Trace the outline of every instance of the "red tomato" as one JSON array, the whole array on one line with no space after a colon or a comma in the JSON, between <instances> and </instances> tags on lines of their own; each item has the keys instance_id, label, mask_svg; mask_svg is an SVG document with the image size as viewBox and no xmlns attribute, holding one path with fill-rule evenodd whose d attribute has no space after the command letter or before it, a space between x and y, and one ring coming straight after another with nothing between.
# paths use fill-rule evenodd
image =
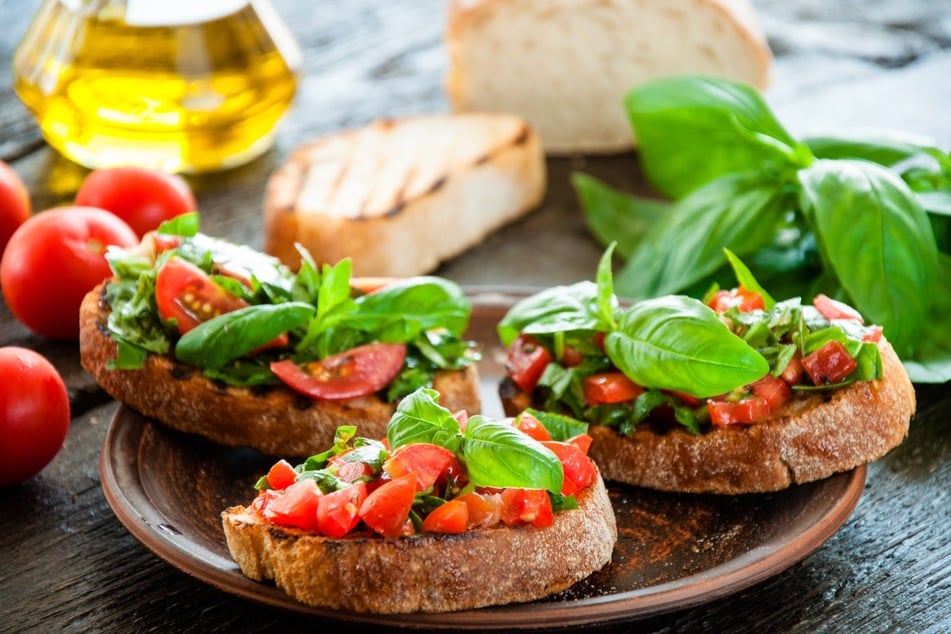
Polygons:
<instances>
[{"instance_id":1,"label":"red tomato","mask_svg":"<svg viewBox=\"0 0 951 634\"><path fill-rule=\"evenodd\" d=\"M532 438L539 441L550 441L551 437L544 425L534 416L526 411L518 415L516 427L521 431Z\"/></svg>"},{"instance_id":2,"label":"red tomato","mask_svg":"<svg viewBox=\"0 0 951 634\"><path fill-rule=\"evenodd\" d=\"M778 409L787 403L792 400L792 392L788 384L784 381L769 374L768 374L761 379L751 384L750 388L753 394L765 399L771 411Z\"/></svg>"},{"instance_id":3,"label":"red tomato","mask_svg":"<svg viewBox=\"0 0 951 634\"><path fill-rule=\"evenodd\" d=\"M401 446L394 450L383 465L383 469L393 480L408 474L413 474L416 479L416 490L421 491L431 488L439 481L452 476L460 474L462 470L453 452L443 447L427 443L415 443Z\"/></svg>"},{"instance_id":4,"label":"red tomato","mask_svg":"<svg viewBox=\"0 0 951 634\"><path fill-rule=\"evenodd\" d=\"M29 218L31 208L31 204L28 191L21 178L7 163L0 161L0 253L1 255L14 231Z\"/></svg>"},{"instance_id":5,"label":"red tomato","mask_svg":"<svg viewBox=\"0 0 951 634\"><path fill-rule=\"evenodd\" d=\"M321 534L332 537L341 537L353 530L360 521L359 511L361 506L367 497L367 488L364 482L359 482L343 489L338 490L322 496L318 499L317 510L317 529Z\"/></svg>"},{"instance_id":6,"label":"red tomato","mask_svg":"<svg viewBox=\"0 0 951 634\"><path fill-rule=\"evenodd\" d=\"M486 527L495 525L500 520L500 497L497 495L482 495L476 492L470 492L455 499L463 502L467 505L468 527Z\"/></svg>"},{"instance_id":7,"label":"red tomato","mask_svg":"<svg viewBox=\"0 0 951 634\"><path fill-rule=\"evenodd\" d=\"M184 334L206 321L225 313L247 307L248 303L227 291L216 283L199 267L181 258L172 257L162 266L156 277L155 289L158 312L164 320L176 319L179 334Z\"/></svg>"},{"instance_id":8,"label":"red tomato","mask_svg":"<svg viewBox=\"0 0 951 634\"><path fill-rule=\"evenodd\" d=\"M132 166L93 170L82 182L75 198L75 205L95 207L107 210L125 221L140 237L149 231L155 229L163 222L185 213L195 211L197 207L193 193L185 180L178 176L151 169Z\"/></svg>"},{"instance_id":9,"label":"red tomato","mask_svg":"<svg viewBox=\"0 0 951 634\"><path fill-rule=\"evenodd\" d=\"M826 319L833 320L855 320L861 323L865 323L862 315L856 310L850 306L844 303L833 299L823 294L819 294L814 298L813 303L815 307Z\"/></svg>"},{"instance_id":10,"label":"red tomato","mask_svg":"<svg viewBox=\"0 0 951 634\"><path fill-rule=\"evenodd\" d=\"M267 475L268 486L272 489L279 490L285 489L296 481L297 474L292 465L286 460L282 459L271 467Z\"/></svg>"},{"instance_id":11,"label":"red tomato","mask_svg":"<svg viewBox=\"0 0 951 634\"><path fill-rule=\"evenodd\" d=\"M595 481L597 473L595 466L580 447L571 443L550 441L541 443L554 453L562 463L564 478L563 488L561 492L564 495L570 495L589 486Z\"/></svg>"},{"instance_id":12,"label":"red tomato","mask_svg":"<svg viewBox=\"0 0 951 634\"><path fill-rule=\"evenodd\" d=\"M804 369L802 363L802 358L798 352L796 352L782 372L780 378L789 385L798 385L802 383L804 375Z\"/></svg>"},{"instance_id":13,"label":"red tomato","mask_svg":"<svg viewBox=\"0 0 951 634\"><path fill-rule=\"evenodd\" d=\"M588 376L583 383L583 391L586 404L593 406L601 404L626 402L637 398L644 392L644 388L635 383L621 372L609 372Z\"/></svg>"},{"instance_id":14,"label":"red tomato","mask_svg":"<svg viewBox=\"0 0 951 634\"><path fill-rule=\"evenodd\" d=\"M337 470L336 477L347 482L353 482L363 477L372 475L373 470L368 464L358 461L349 461L340 457L347 454L345 454L341 454L330 459L329 464L337 465Z\"/></svg>"},{"instance_id":15,"label":"red tomato","mask_svg":"<svg viewBox=\"0 0 951 634\"><path fill-rule=\"evenodd\" d=\"M702 403L702 399L685 392L673 390L661 390L666 394L674 397L682 401L687 405L691 407L697 407Z\"/></svg>"},{"instance_id":16,"label":"red tomato","mask_svg":"<svg viewBox=\"0 0 951 634\"><path fill-rule=\"evenodd\" d=\"M0 285L9 308L18 319L37 334L53 339L77 339L79 331L79 308L84 296L98 284L112 275L104 255L107 245L132 246L138 243L136 235L123 221L103 210L79 207L64 207L41 212L29 218L12 236L0 263Z\"/></svg>"},{"instance_id":17,"label":"red tomato","mask_svg":"<svg viewBox=\"0 0 951 634\"><path fill-rule=\"evenodd\" d=\"M550 526L553 522L554 514L547 491L540 489L525 489L507 488L501 492L502 502L501 518L503 523L508 526L515 526L522 523L529 524L540 528Z\"/></svg>"},{"instance_id":18,"label":"red tomato","mask_svg":"<svg viewBox=\"0 0 951 634\"><path fill-rule=\"evenodd\" d=\"M878 343L882 339L883 335L883 327L876 325L871 326L867 327L865 335L863 337L863 342Z\"/></svg>"},{"instance_id":19,"label":"red tomato","mask_svg":"<svg viewBox=\"0 0 951 634\"><path fill-rule=\"evenodd\" d=\"M263 509L263 515L271 522L276 525L294 527L312 531L316 531L318 527L317 520L317 511L318 503L321 493L314 480L310 479L305 479L291 485L285 489L283 494L275 496Z\"/></svg>"},{"instance_id":20,"label":"red tomato","mask_svg":"<svg viewBox=\"0 0 951 634\"><path fill-rule=\"evenodd\" d=\"M814 385L824 385L838 383L844 380L857 367L857 363L841 343L834 340L830 340L820 348L802 359L802 364Z\"/></svg>"},{"instance_id":21,"label":"red tomato","mask_svg":"<svg viewBox=\"0 0 951 634\"><path fill-rule=\"evenodd\" d=\"M366 525L376 532L386 537L394 538L399 537L412 531L412 525L407 526L409 519L409 514L416 494L416 476L412 474L407 474L396 479L389 481L370 493L360 506L359 515Z\"/></svg>"},{"instance_id":22,"label":"red tomato","mask_svg":"<svg viewBox=\"0 0 951 634\"><path fill-rule=\"evenodd\" d=\"M591 445L593 441L592 437L586 433L582 433L568 439L567 442L577 446L586 456L588 453Z\"/></svg>"},{"instance_id":23,"label":"red tomato","mask_svg":"<svg viewBox=\"0 0 951 634\"><path fill-rule=\"evenodd\" d=\"M751 424L763 419L769 415L770 409L766 399L760 396L753 396L739 401L730 401L714 399L709 399L707 403L712 423L719 426L728 426L736 424Z\"/></svg>"},{"instance_id":24,"label":"red tomato","mask_svg":"<svg viewBox=\"0 0 951 634\"><path fill-rule=\"evenodd\" d=\"M469 521L468 512L468 507L465 501L453 499L437 507L430 512L423 521L422 526L423 531L433 533L456 534L465 532L468 528Z\"/></svg>"},{"instance_id":25,"label":"red tomato","mask_svg":"<svg viewBox=\"0 0 951 634\"><path fill-rule=\"evenodd\" d=\"M63 445L70 422L70 407L67 390L55 367L41 355L31 350L18 347L0 347L0 458L0 486L14 485L35 476L55 457Z\"/></svg>"},{"instance_id":26,"label":"red tomato","mask_svg":"<svg viewBox=\"0 0 951 634\"><path fill-rule=\"evenodd\" d=\"M406 354L406 344L386 343L369 343L302 366L289 359L270 364L271 370L293 390L316 399L333 400L344 400L372 394L388 386L402 369Z\"/></svg>"},{"instance_id":27,"label":"red tomato","mask_svg":"<svg viewBox=\"0 0 951 634\"><path fill-rule=\"evenodd\" d=\"M572 346L565 345L560 360L561 365L568 368L574 367L581 364L584 360L582 353Z\"/></svg>"},{"instance_id":28,"label":"red tomato","mask_svg":"<svg viewBox=\"0 0 951 634\"><path fill-rule=\"evenodd\" d=\"M765 310L765 302L762 296L758 293L745 288L742 285L731 290L719 290L709 302L710 307L717 313L722 313L732 307L737 307L740 312L749 312L756 309Z\"/></svg>"},{"instance_id":29,"label":"red tomato","mask_svg":"<svg viewBox=\"0 0 951 634\"><path fill-rule=\"evenodd\" d=\"M531 393L535 388L543 372L552 359L550 352L530 335L520 335L512 342L507 351L506 369L513 382L524 392Z\"/></svg>"}]
</instances>

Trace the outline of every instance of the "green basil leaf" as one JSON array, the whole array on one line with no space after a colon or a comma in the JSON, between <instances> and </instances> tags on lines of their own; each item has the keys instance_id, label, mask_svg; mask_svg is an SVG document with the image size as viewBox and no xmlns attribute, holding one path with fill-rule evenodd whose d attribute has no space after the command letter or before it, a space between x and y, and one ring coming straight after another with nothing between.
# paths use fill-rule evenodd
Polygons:
<instances>
[{"instance_id":1,"label":"green basil leaf","mask_svg":"<svg viewBox=\"0 0 951 634\"><path fill-rule=\"evenodd\" d=\"M160 234L188 237L194 236L199 232L200 224L199 214L196 212L189 212L162 222L155 231Z\"/></svg>"},{"instance_id":2,"label":"green basil leaf","mask_svg":"<svg viewBox=\"0 0 951 634\"><path fill-rule=\"evenodd\" d=\"M553 493L560 493L563 483L563 470L559 458L550 450L509 424L476 415L468 418L461 451L471 483L478 486L545 489Z\"/></svg>"},{"instance_id":3,"label":"green basil leaf","mask_svg":"<svg viewBox=\"0 0 951 634\"><path fill-rule=\"evenodd\" d=\"M602 321L612 329L616 327L615 312L617 308L617 299L614 292L613 279L612 257L616 244L612 242L602 255L596 272L597 298L599 314Z\"/></svg>"},{"instance_id":4,"label":"green basil leaf","mask_svg":"<svg viewBox=\"0 0 951 634\"><path fill-rule=\"evenodd\" d=\"M799 173L802 190L802 205L815 230L822 255L856 308L874 323L880 324L900 355L906 354L915 347L918 330L925 321L932 295L930 284L936 274L938 250L928 218L907 186L892 172L871 162L846 160L821 160Z\"/></svg>"},{"instance_id":5,"label":"green basil leaf","mask_svg":"<svg viewBox=\"0 0 951 634\"><path fill-rule=\"evenodd\" d=\"M314 313L314 307L306 303L292 302L283 304L272 305L268 304L254 305L224 314L204 322L181 337L175 347L175 358L185 363L214 370L223 366L230 361L268 343L280 334L302 326L308 322Z\"/></svg>"},{"instance_id":6,"label":"green basil leaf","mask_svg":"<svg viewBox=\"0 0 951 634\"><path fill-rule=\"evenodd\" d=\"M457 337L461 337L467 328L471 310L471 303L457 284L446 279L435 277L415 277L390 284L375 292L355 299L356 310L346 315L346 326L372 334L373 338L388 341L408 342L415 338L420 332L434 328L444 328Z\"/></svg>"},{"instance_id":7,"label":"green basil leaf","mask_svg":"<svg viewBox=\"0 0 951 634\"><path fill-rule=\"evenodd\" d=\"M449 410L438 403L439 395L434 389L421 388L404 398L399 404L387 427L387 439L391 450L403 445L414 443L432 443L446 448L456 453L463 440L459 424L453 417Z\"/></svg>"},{"instance_id":8,"label":"green basil leaf","mask_svg":"<svg viewBox=\"0 0 951 634\"><path fill-rule=\"evenodd\" d=\"M625 105L636 139L643 169L652 185L668 196L677 199L706 184L727 174L766 169L780 172L808 164L812 155L805 146L797 143L776 119L758 91L751 86L729 79L695 76L675 76L643 82L626 96Z\"/></svg>"},{"instance_id":9,"label":"green basil leaf","mask_svg":"<svg viewBox=\"0 0 951 634\"><path fill-rule=\"evenodd\" d=\"M568 286L550 287L520 301L510 308L498 325L498 332L504 346L508 346L521 332L532 334L549 334L578 330L607 331L609 326L602 317L601 297L597 285L589 281L584 281Z\"/></svg>"},{"instance_id":10,"label":"green basil leaf","mask_svg":"<svg viewBox=\"0 0 951 634\"><path fill-rule=\"evenodd\" d=\"M759 283L748 267L744 264L742 260L728 249L723 250L737 279L737 283L748 290L758 293L762 296L766 310L772 309L776 302L772 297Z\"/></svg>"},{"instance_id":11,"label":"green basil leaf","mask_svg":"<svg viewBox=\"0 0 951 634\"><path fill-rule=\"evenodd\" d=\"M951 292L936 293L928 319L923 325L920 333L923 343L918 347L913 356L902 359L911 380L916 383L943 383L951 379L951 328L948 328L947 316L951 314ZM937 276L933 283L933 288L951 289L951 256L942 252L939 256L939 264Z\"/></svg>"},{"instance_id":12,"label":"green basil leaf","mask_svg":"<svg viewBox=\"0 0 951 634\"><path fill-rule=\"evenodd\" d=\"M683 296L667 296L637 303L622 315L618 331L609 333L605 340L606 351L616 366L637 383L644 386L685 392L702 398L721 394L756 381L770 370L765 358L729 330L711 310L698 300Z\"/></svg>"},{"instance_id":13,"label":"green basil leaf","mask_svg":"<svg viewBox=\"0 0 951 634\"><path fill-rule=\"evenodd\" d=\"M811 150L817 158L830 159L862 159L874 162L887 167L893 166L914 156L938 151L931 140L897 132L876 130L853 134L846 133L841 135L806 138L804 142Z\"/></svg>"}]
</instances>

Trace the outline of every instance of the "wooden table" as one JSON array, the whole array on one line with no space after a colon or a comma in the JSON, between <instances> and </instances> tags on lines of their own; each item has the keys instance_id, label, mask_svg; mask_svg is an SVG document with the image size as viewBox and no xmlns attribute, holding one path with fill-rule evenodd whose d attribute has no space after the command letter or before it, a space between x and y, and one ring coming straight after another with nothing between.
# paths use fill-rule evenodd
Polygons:
<instances>
[{"instance_id":1,"label":"wooden table","mask_svg":"<svg viewBox=\"0 0 951 634\"><path fill-rule=\"evenodd\" d=\"M147 550L119 523L104 498L98 471L100 448L107 426L118 407L80 367L76 344L48 342L29 333L0 303L0 345L28 346L51 358L67 382L74 416L63 451L41 475L23 485L0 490L0 631L22 632L171 631L310 631L333 625L238 599L178 571ZM934 632L951 630L951 395L946 385L918 385L919 409L906 442L869 468L866 489L852 517L822 548L784 572L736 594L630 625L640 631ZM851 125L894 127L932 136L946 149L951 143L951 94L951 6L927 0L892 2L764 0L757 3L777 56L776 79L767 97L794 134ZM437 0L396 3L374 0L316 3L276 0L275 5L298 39L305 56L297 104L282 127L275 150L251 164L229 172L193 178L206 232L259 246L261 241L260 203L267 176L299 140L382 116L444 110L442 29L444 5ZM634 155L604 158L568 158L549 161L551 185L542 208L437 272L465 284L538 286L590 278L601 249L587 233L567 177L580 168L627 189L646 192ZM47 149L32 120L11 91L9 60L40 0L0 0L5 25L0 35L0 153L27 180L36 210L69 201L85 171Z\"/></svg>"}]
</instances>

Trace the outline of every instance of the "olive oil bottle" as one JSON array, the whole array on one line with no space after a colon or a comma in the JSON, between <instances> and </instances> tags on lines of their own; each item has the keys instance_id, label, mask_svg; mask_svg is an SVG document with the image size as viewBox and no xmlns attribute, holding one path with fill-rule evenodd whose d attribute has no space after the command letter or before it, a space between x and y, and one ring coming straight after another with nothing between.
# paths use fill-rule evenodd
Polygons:
<instances>
[{"instance_id":1,"label":"olive oil bottle","mask_svg":"<svg viewBox=\"0 0 951 634\"><path fill-rule=\"evenodd\" d=\"M201 172L234 167L257 157L272 145L276 127L291 105L295 93L300 54L295 41L267 0L45 0L15 53L13 64L15 91L36 118L47 142L67 157L90 168L136 164L172 172Z\"/></svg>"}]
</instances>

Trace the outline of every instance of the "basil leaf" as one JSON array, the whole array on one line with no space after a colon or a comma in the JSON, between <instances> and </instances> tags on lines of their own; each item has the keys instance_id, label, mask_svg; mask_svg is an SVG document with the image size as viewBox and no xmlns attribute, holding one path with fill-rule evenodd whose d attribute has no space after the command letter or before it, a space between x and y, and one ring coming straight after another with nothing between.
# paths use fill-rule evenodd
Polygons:
<instances>
[{"instance_id":1,"label":"basil leaf","mask_svg":"<svg viewBox=\"0 0 951 634\"><path fill-rule=\"evenodd\" d=\"M764 288L759 283L748 267L744 264L742 260L728 249L723 250L737 279L737 283L748 290L758 293L763 298L766 311L772 309L776 302Z\"/></svg>"},{"instance_id":2,"label":"basil leaf","mask_svg":"<svg viewBox=\"0 0 951 634\"><path fill-rule=\"evenodd\" d=\"M478 414L468 419L465 431L461 454L466 465L470 481L475 486L545 489L553 493L560 493L563 483L563 470L560 460L553 452L509 424L489 419Z\"/></svg>"},{"instance_id":3,"label":"basil leaf","mask_svg":"<svg viewBox=\"0 0 951 634\"><path fill-rule=\"evenodd\" d=\"M194 237L198 232L200 227L199 214L196 212L188 212L162 222L156 230L158 234L172 235L186 237Z\"/></svg>"},{"instance_id":4,"label":"basil leaf","mask_svg":"<svg viewBox=\"0 0 951 634\"><path fill-rule=\"evenodd\" d=\"M822 255L856 308L873 322L881 325L900 356L913 350L921 326L926 320L932 293L925 292L936 275L938 250L928 218L906 185L892 172L871 162L847 160L820 160L798 174L802 187L802 204L815 230Z\"/></svg>"},{"instance_id":5,"label":"basil leaf","mask_svg":"<svg viewBox=\"0 0 951 634\"><path fill-rule=\"evenodd\" d=\"M622 315L618 331L609 333L605 340L606 351L616 366L637 383L644 386L685 392L701 398L721 394L756 381L769 371L768 363L759 353L731 332L719 319L716 314L698 300L683 296L667 296L637 303Z\"/></svg>"},{"instance_id":6,"label":"basil leaf","mask_svg":"<svg viewBox=\"0 0 951 634\"><path fill-rule=\"evenodd\" d=\"M643 169L652 185L668 196L677 199L726 174L767 169L782 171L808 164L812 155L805 146L796 142L776 119L758 91L751 86L727 79L695 76L678 76L652 80L639 85L626 96L625 105L636 139Z\"/></svg>"},{"instance_id":7,"label":"basil leaf","mask_svg":"<svg viewBox=\"0 0 951 634\"><path fill-rule=\"evenodd\" d=\"M281 334L304 325L313 315L315 307L298 301L274 305L268 304L254 305L224 314L202 323L182 336L175 347L175 357L182 362L215 370L236 358L266 344Z\"/></svg>"},{"instance_id":8,"label":"basil leaf","mask_svg":"<svg viewBox=\"0 0 951 634\"><path fill-rule=\"evenodd\" d=\"M589 281L584 281L568 286L550 287L520 301L510 308L498 325L498 332L504 346L508 346L521 332L532 334L553 334L559 332L579 330L590 330L607 331L609 326L602 317L601 297L597 285ZM616 310L616 297L611 303Z\"/></svg>"},{"instance_id":9,"label":"basil leaf","mask_svg":"<svg viewBox=\"0 0 951 634\"><path fill-rule=\"evenodd\" d=\"M462 437L459 424L448 409L438 404L439 394L434 389L422 388L404 398L399 404L387 427L387 439L391 450L403 445L414 443L426 443L435 444L457 452L462 441Z\"/></svg>"},{"instance_id":10,"label":"basil leaf","mask_svg":"<svg viewBox=\"0 0 951 634\"><path fill-rule=\"evenodd\" d=\"M922 338L929 344L920 346L911 357L902 359L911 380L917 383L943 383L951 377L951 330L947 324L947 316L951 314L951 292L936 293L929 317L922 326ZM937 278L933 283L935 288L951 289L951 256L941 252L939 259Z\"/></svg>"},{"instance_id":11,"label":"basil leaf","mask_svg":"<svg viewBox=\"0 0 951 634\"><path fill-rule=\"evenodd\" d=\"M817 158L830 159L862 159L874 162L887 167L893 166L914 156L938 151L930 140L911 135L887 131L867 131L860 134L846 134L831 136L805 138L805 142Z\"/></svg>"},{"instance_id":12,"label":"basil leaf","mask_svg":"<svg viewBox=\"0 0 951 634\"><path fill-rule=\"evenodd\" d=\"M346 326L372 334L374 338L387 341L409 342L423 331L434 328L443 328L460 338L467 328L471 309L471 303L457 284L438 277L418 277L399 281L370 294L357 298L355 311L346 315Z\"/></svg>"}]
</instances>

